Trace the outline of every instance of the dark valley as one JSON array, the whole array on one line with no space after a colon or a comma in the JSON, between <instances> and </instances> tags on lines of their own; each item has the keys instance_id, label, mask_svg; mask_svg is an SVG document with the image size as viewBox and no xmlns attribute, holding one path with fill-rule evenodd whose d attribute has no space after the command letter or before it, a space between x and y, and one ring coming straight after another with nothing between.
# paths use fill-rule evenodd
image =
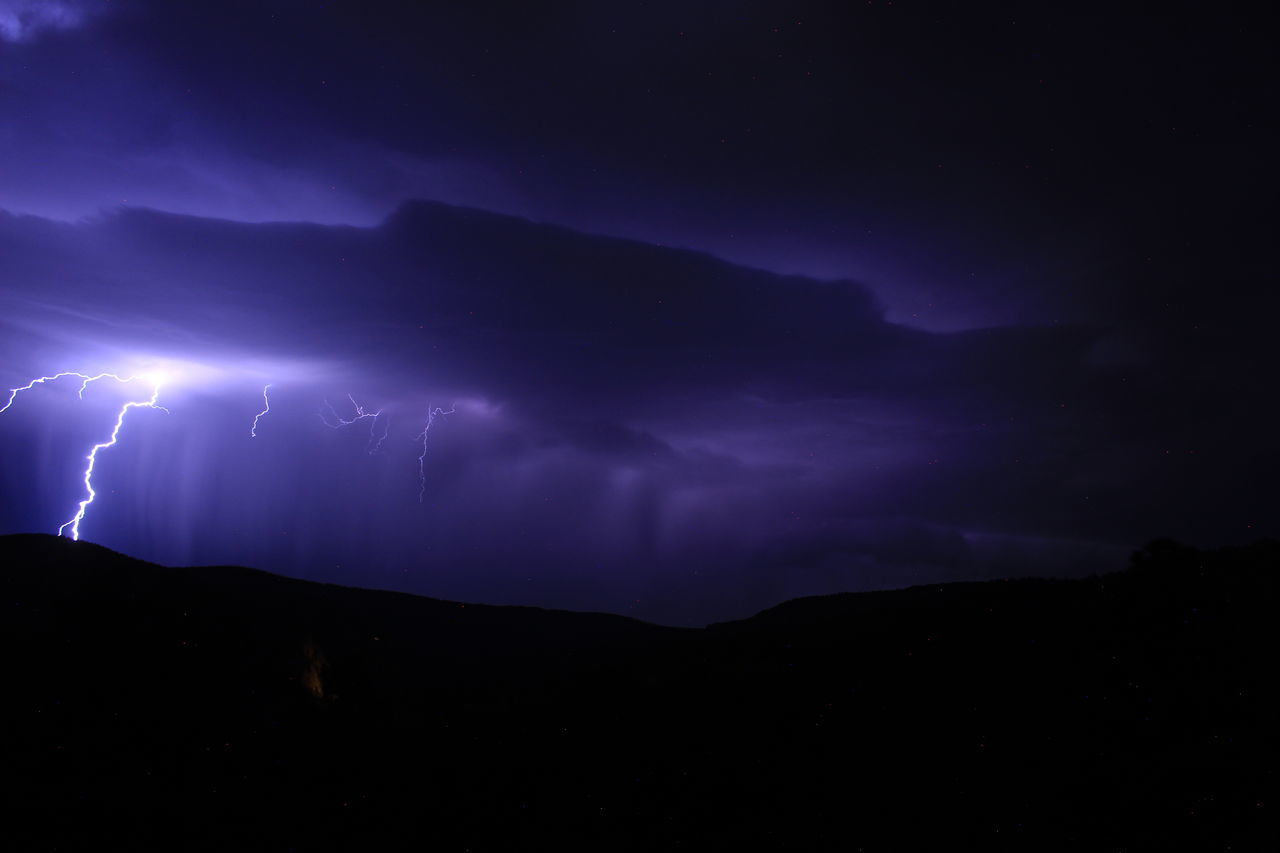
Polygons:
<instances>
[{"instance_id":1,"label":"dark valley","mask_svg":"<svg viewBox=\"0 0 1280 853\"><path fill-rule=\"evenodd\" d=\"M1017 580L951 584L794 600L747 619L697 630L660 627L617 616L467 604L301 581L236 567L166 568L53 536L0 537L10 722L4 729L9 849L247 850L779 849L1260 850L1274 825L1276 695L1270 651L1280 543L1204 552L1161 541L1136 554L1130 569L1078 580Z\"/></svg>"}]
</instances>

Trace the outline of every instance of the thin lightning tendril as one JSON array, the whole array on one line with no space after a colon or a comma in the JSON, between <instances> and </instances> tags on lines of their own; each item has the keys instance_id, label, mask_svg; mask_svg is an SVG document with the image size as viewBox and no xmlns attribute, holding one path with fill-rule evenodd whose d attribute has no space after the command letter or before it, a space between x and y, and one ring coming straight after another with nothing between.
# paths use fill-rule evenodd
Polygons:
<instances>
[{"instance_id":1,"label":"thin lightning tendril","mask_svg":"<svg viewBox=\"0 0 1280 853\"><path fill-rule=\"evenodd\" d=\"M272 384L266 384L263 389L263 398L265 408L254 417L250 433L251 437L256 437L256 431L260 418L270 412L270 403L268 395L268 390Z\"/></svg>"},{"instance_id":2,"label":"thin lightning tendril","mask_svg":"<svg viewBox=\"0 0 1280 853\"><path fill-rule=\"evenodd\" d=\"M390 426L389 421L389 416L383 419L384 429L380 436L375 436L375 431L377 420L376 415L370 426L370 443L368 447L368 452L372 455L380 450L388 435Z\"/></svg>"},{"instance_id":3,"label":"thin lightning tendril","mask_svg":"<svg viewBox=\"0 0 1280 853\"><path fill-rule=\"evenodd\" d=\"M96 496L92 483L92 479L99 451L115 445L128 411L133 408L153 408L168 413L168 410L157 403L160 388L159 384L153 384L151 397L144 401L129 401L121 407L108 440L93 446L86 458L88 464L84 472L83 481L88 496L79 502L78 509L74 517L59 527L57 533L61 536L70 527L70 539L79 540L79 526L86 513L88 506L93 503Z\"/></svg>"},{"instance_id":4,"label":"thin lightning tendril","mask_svg":"<svg viewBox=\"0 0 1280 853\"><path fill-rule=\"evenodd\" d=\"M425 459L427 452L429 433L437 417L455 413L455 406L446 411L441 408L429 409L428 417L423 430L416 438L422 441L422 452L418 459L419 464L420 484L419 503L424 503L426 485L425 470Z\"/></svg>"},{"instance_id":5,"label":"thin lightning tendril","mask_svg":"<svg viewBox=\"0 0 1280 853\"><path fill-rule=\"evenodd\" d=\"M331 423L322 410L318 415L324 424L331 429L339 429L365 419L370 419L370 437L367 449L370 454L376 453L381 447L389 432L389 418L382 419L384 424L383 434L379 437L376 432L377 424L383 413L381 409L375 412L368 412L348 394L348 398L352 405L356 416L349 419L340 416L326 398L323 402L335 421Z\"/></svg>"}]
</instances>

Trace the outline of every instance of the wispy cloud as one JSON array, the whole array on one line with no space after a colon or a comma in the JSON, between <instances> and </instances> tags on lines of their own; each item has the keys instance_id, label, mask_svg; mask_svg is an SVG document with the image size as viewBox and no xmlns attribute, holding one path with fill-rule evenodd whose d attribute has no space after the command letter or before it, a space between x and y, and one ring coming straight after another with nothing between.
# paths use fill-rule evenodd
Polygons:
<instances>
[{"instance_id":1,"label":"wispy cloud","mask_svg":"<svg viewBox=\"0 0 1280 853\"><path fill-rule=\"evenodd\" d=\"M69 30L82 26L93 16L101 12L105 4L84 0L0 0L0 41L15 42L28 41L49 30Z\"/></svg>"}]
</instances>

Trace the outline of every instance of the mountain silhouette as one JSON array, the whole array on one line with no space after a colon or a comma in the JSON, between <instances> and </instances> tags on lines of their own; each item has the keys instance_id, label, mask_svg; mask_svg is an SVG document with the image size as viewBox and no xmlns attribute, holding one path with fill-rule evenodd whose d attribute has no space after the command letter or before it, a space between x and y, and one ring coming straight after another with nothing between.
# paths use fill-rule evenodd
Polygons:
<instances>
[{"instance_id":1,"label":"mountain silhouette","mask_svg":"<svg viewBox=\"0 0 1280 853\"><path fill-rule=\"evenodd\" d=\"M1257 849L1273 819L1275 694L1272 661L1264 647L1275 605L1280 543L1208 553L1159 542L1136 554L1131 570L1078 580L990 581L794 600L745 620L695 629L664 628L612 615L473 605L294 580L238 567L165 569L92 545L41 535L0 537L10 722L4 736L11 849L245 850L748 849L957 849L1078 850Z\"/></svg>"}]
</instances>

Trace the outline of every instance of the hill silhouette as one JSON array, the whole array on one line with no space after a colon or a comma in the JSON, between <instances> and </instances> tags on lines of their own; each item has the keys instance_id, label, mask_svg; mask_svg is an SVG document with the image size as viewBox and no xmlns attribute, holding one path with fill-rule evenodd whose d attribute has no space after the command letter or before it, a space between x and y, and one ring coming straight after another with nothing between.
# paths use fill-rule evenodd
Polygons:
<instances>
[{"instance_id":1,"label":"hill silhouette","mask_svg":"<svg viewBox=\"0 0 1280 853\"><path fill-rule=\"evenodd\" d=\"M1135 556L1131 570L1076 580L991 581L793 600L745 620L696 629L663 628L612 615L475 605L299 581L238 567L172 569L137 561L94 545L35 535L0 537L10 722L4 734L11 849L243 850L774 849L1248 850L1262 848L1273 823L1275 678L1265 642L1275 609L1280 543L1208 552L1157 542Z\"/></svg>"}]
</instances>

